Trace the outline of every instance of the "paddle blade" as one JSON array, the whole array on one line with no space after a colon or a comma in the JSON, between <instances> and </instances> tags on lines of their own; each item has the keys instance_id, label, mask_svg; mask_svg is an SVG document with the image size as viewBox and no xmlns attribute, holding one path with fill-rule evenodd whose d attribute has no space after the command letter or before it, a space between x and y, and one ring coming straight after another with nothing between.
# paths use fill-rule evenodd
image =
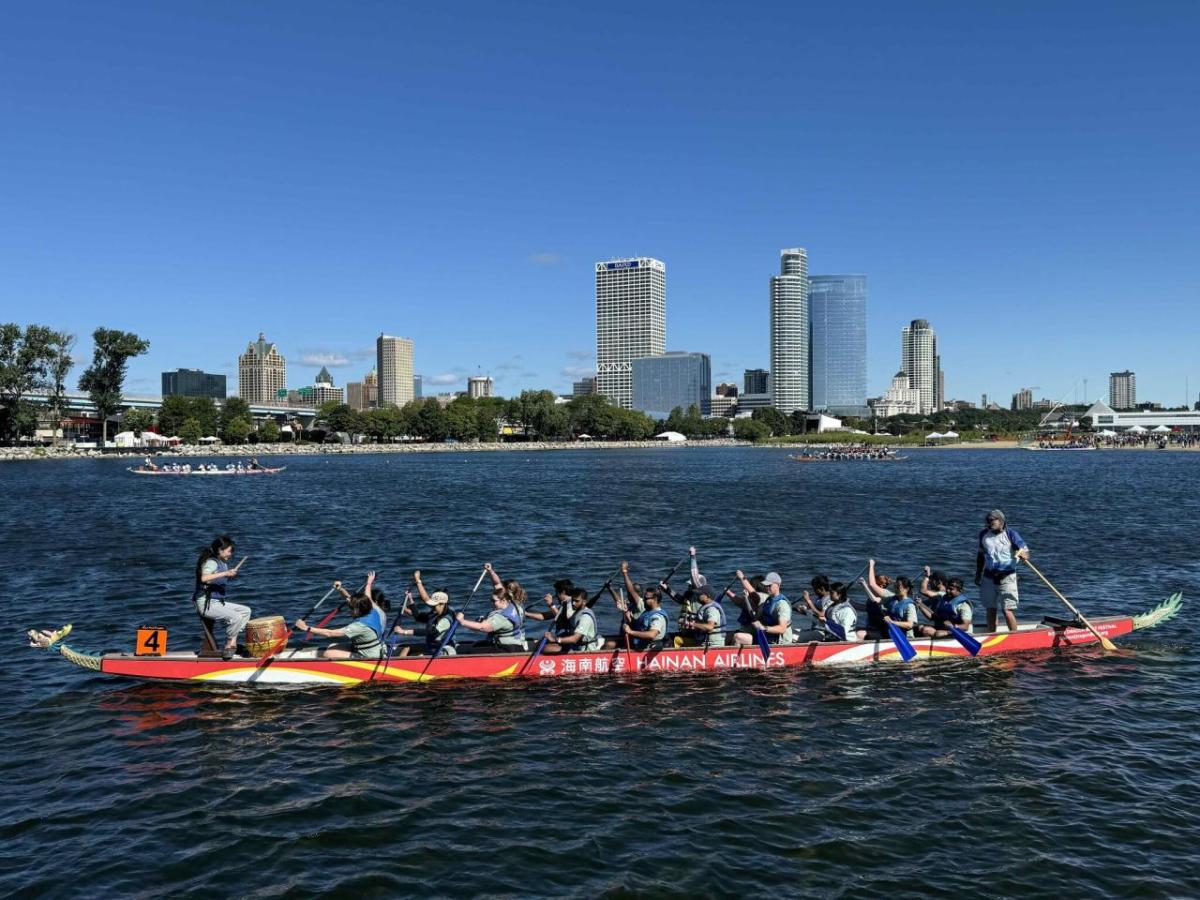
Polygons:
<instances>
[{"instance_id":1,"label":"paddle blade","mask_svg":"<svg viewBox=\"0 0 1200 900\"><path fill-rule=\"evenodd\" d=\"M518 674L524 674L529 667L536 662L542 653L549 637L544 635L536 647L535 651L521 668Z\"/></svg>"},{"instance_id":2,"label":"paddle blade","mask_svg":"<svg viewBox=\"0 0 1200 900\"><path fill-rule=\"evenodd\" d=\"M755 628L756 641L761 652L765 663L769 662L771 652L769 642L765 631L762 629Z\"/></svg>"},{"instance_id":3,"label":"paddle blade","mask_svg":"<svg viewBox=\"0 0 1200 900\"><path fill-rule=\"evenodd\" d=\"M918 654L903 630L890 621L888 625L889 634L898 651L905 662L911 661Z\"/></svg>"},{"instance_id":4,"label":"paddle blade","mask_svg":"<svg viewBox=\"0 0 1200 900\"><path fill-rule=\"evenodd\" d=\"M977 656L982 648L982 644L969 633L953 625L947 625L953 637L973 656Z\"/></svg>"}]
</instances>

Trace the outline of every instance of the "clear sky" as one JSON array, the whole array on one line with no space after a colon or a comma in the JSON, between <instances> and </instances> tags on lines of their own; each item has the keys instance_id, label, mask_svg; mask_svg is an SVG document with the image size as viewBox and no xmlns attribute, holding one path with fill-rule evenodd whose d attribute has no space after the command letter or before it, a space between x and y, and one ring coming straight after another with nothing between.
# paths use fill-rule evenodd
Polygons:
<instances>
[{"instance_id":1,"label":"clear sky","mask_svg":"<svg viewBox=\"0 0 1200 900\"><path fill-rule=\"evenodd\" d=\"M806 246L811 274L861 272L869 275L869 392L880 394L899 365L899 330L910 318L929 318L940 336L947 397L1008 396L1027 384L1040 396L1103 395L1109 370L1135 369L1140 398L1183 403L1185 380L1200 395L1200 253L1199 3L1144 2L707 3L73 2L7 3L0 45L0 318L74 330L86 356L97 324L134 330L153 344L132 368L129 392L158 393L160 371L181 366L236 373L236 357L261 329L287 355L291 386L305 385L325 362L340 385L368 371L379 331L415 339L417 372L462 390L466 374L491 371L505 396L529 386L563 390L594 363L594 260L644 253L667 261L668 349L710 352L719 380L767 363L768 282L783 247Z\"/></svg>"}]
</instances>

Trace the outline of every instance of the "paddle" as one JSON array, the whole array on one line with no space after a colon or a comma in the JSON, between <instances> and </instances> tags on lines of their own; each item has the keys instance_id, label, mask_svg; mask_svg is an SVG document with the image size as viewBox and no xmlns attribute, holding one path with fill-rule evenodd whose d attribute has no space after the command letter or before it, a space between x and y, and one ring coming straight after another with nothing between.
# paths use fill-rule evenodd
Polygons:
<instances>
[{"instance_id":1,"label":"paddle","mask_svg":"<svg viewBox=\"0 0 1200 900\"><path fill-rule=\"evenodd\" d=\"M972 635L949 621L945 621L941 624L955 638L957 642L967 650L972 657L977 656L982 648L982 644ZM924 568L917 576L918 580L924 576ZM916 593L916 587L912 590Z\"/></svg>"},{"instance_id":2,"label":"paddle","mask_svg":"<svg viewBox=\"0 0 1200 900\"><path fill-rule=\"evenodd\" d=\"M418 677L417 682L422 681L432 663L440 654L445 647L452 639L459 623L455 618L426 664ZM465 614L479 588L487 574L487 570L483 569L461 612Z\"/></svg>"},{"instance_id":3,"label":"paddle","mask_svg":"<svg viewBox=\"0 0 1200 900\"><path fill-rule=\"evenodd\" d=\"M289 628L285 634L270 650L263 658L259 665L260 668L272 659L286 644L293 628ZM299 617L296 621L300 621L305 619L316 611L338 588L332 586L328 592L303 615Z\"/></svg>"},{"instance_id":4,"label":"paddle","mask_svg":"<svg viewBox=\"0 0 1200 900\"><path fill-rule=\"evenodd\" d=\"M587 604L587 608L591 609L599 599L602 594L609 588L611 584L621 572L620 566L601 586L590 598Z\"/></svg>"},{"instance_id":5,"label":"paddle","mask_svg":"<svg viewBox=\"0 0 1200 900\"><path fill-rule=\"evenodd\" d=\"M889 621L887 624L889 635L905 663L912 660L917 655L917 651L912 645L903 629L899 628L895 623Z\"/></svg>"},{"instance_id":6,"label":"paddle","mask_svg":"<svg viewBox=\"0 0 1200 900\"><path fill-rule=\"evenodd\" d=\"M535 650L525 662L517 673L518 676L523 675L528 667L538 659L542 653L548 640L548 634L545 634L536 646Z\"/></svg>"},{"instance_id":7,"label":"paddle","mask_svg":"<svg viewBox=\"0 0 1200 900\"><path fill-rule=\"evenodd\" d=\"M1101 634L1097 630L1080 612L1048 579L1028 558L1019 557L1050 589L1072 612L1098 640L1104 649L1115 651L1118 647L1109 639Z\"/></svg>"}]
</instances>

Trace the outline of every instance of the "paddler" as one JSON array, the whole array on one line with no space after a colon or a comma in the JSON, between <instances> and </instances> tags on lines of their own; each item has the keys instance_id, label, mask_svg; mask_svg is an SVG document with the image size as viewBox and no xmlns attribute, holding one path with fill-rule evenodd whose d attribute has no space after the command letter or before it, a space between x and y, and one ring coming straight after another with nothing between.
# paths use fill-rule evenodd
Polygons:
<instances>
[{"instance_id":1,"label":"paddler","mask_svg":"<svg viewBox=\"0 0 1200 900\"><path fill-rule=\"evenodd\" d=\"M826 626L837 641L860 641L866 632L857 628L857 614L848 597L848 586L840 581L830 584L830 594L833 601L826 611Z\"/></svg>"},{"instance_id":2,"label":"paddler","mask_svg":"<svg viewBox=\"0 0 1200 900\"><path fill-rule=\"evenodd\" d=\"M1016 565L1018 560L1029 559L1029 548L1016 530L1007 526L1005 514L1000 509L993 509L985 516L985 527L979 534L974 583L980 587L980 598L987 610L988 630L995 632L997 623L998 610L1002 608L1009 631L1017 631L1018 624L1015 614L1019 601Z\"/></svg>"},{"instance_id":3,"label":"paddler","mask_svg":"<svg viewBox=\"0 0 1200 900\"><path fill-rule=\"evenodd\" d=\"M911 579L900 575L895 582L896 589L893 595L885 600L881 598L881 602L886 609L885 624L892 624L904 631L909 637L923 633L924 626L918 625L917 605L911 596L912 588ZM888 631L885 626L880 636L888 637Z\"/></svg>"},{"instance_id":4,"label":"paddler","mask_svg":"<svg viewBox=\"0 0 1200 900\"><path fill-rule=\"evenodd\" d=\"M632 598L643 607L636 619L622 623L621 632L629 637L631 648L637 650L657 650L663 648L670 622L666 612L661 609L661 596L657 591L647 590L641 598L631 593ZM622 570L628 579L627 564L622 563Z\"/></svg>"},{"instance_id":5,"label":"paddler","mask_svg":"<svg viewBox=\"0 0 1200 900\"><path fill-rule=\"evenodd\" d=\"M523 624L506 588L502 585L493 588L492 595L493 611L481 622L469 621L461 611L455 615L460 627L483 633L489 636L482 644L502 652L524 652L528 650Z\"/></svg>"},{"instance_id":6,"label":"paddler","mask_svg":"<svg viewBox=\"0 0 1200 900\"><path fill-rule=\"evenodd\" d=\"M454 621L454 614L450 607L450 601L448 593L442 589L429 594L423 584L420 571L415 571L412 576L420 598L429 607L427 611L413 610L412 615L415 621L425 625L423 655L432 655L441 646L440 655L449 656L456 655L456 648L452 642L442 647L444 637ZM411 645L402 649L401 656L411 655Z\"/></svg>"},{"instance_id":7,"label":"paddler","mask_svg":"<svg viewBox=\"0 0 1200 900\"><path fill-rule=\"evenodd\" d=\"M344 638L347 643L333 644L320 650L320 656L329 659L379 659L382 655L382 626L375 608L370 598L363 593L352 595L348 605L354 620L343 628L333 629L310 626L302 619L295 623L295 629L308 631L320 637Z\"/></svg>"},{"instance_id":8,"label":"paddler","mask_svg":"<svg viewBox=\"0 0 1200 900\"><path fill-rule=\"evenodd\" d=\"M250 607L228 602L225 598L229 580L236 578L245 559L231 568L228 563L235 549L234 541L226 534L214 539L197 560L192 601L197 611L203 619L222 624L225 632L225 644L222 650L224 656L229 659L236 652L238 635L244 630L252 615Z\"/></svg>"},{"instance_id":9,"label":"paddler","mask_svg":"<svg viewBox=\"0 0 1200 900\"><path fill-rule=\"evenodd\" d=\"M791 628L792 607L787 597L782 592L782 580L777 572L769 572L761 581L768 595L758 608L756 619L751 622L752 627L765 631L769 644L794 644L794 635ZM737 643L746 647L755 643L755 637L750 633L739 631L734 636ZM748 593L754 588L746 578L743 572L739 570L736 575Z\"/></svg>"},{"instance_id":10,"label":"paddler","mask_svg":"<svg viewBox=\"0 0 1200 900\"><path fill-rule=\"evenodd\" d=\"M599 632L595 614L588 607L588 592L580 588L574 588L571 593L571 614L567 624L568 631L564 634L546 632L547 642L543 652L549 653L580 652L600 650L605 642Z\"/></svg>"},{"instance_id":11,"label":"paddler","mask_svg":"<svg viewBox=\"0 0 1200 900\"><path fill-rule=\"evenodd\" d=\"M716 589L709 583L699 589L703 601L699 610L691 623L691 634L697 645L705 650L725 646L725 631L727 620Z\"/></svg>"},{"instance_id":12,"label":"paddler","mask_svg":"<svg viewBox=\"0 0 1200 900\"><path fill-rule=\"evenodd\" d=\"M963 595L965 582L960 578L954 577L947 581L944 595L931 605L921 604L921 611L934 623L922 627L920 633L926 636L939 637L949 637L951 633L947 625L953 625L968 633L972 632L973 611L969 600Z\"/></svg>"},{"instance_id":13,"label":"paddler","mask_svg":"<svg viewBox=\"0 0 1200 900\"><path fill-rule=\"evenodd\" d=\"M146 457L142 468L146 471L153 471L151 472L159 471L159 467L148 457Z\"/></svg>"},{"instance_id":14,"label":"paddler","mask_svg":"<svg viewBox=\"0 0 1200 900\"><path fill-rule=\"evenodd\" d=\"M527 593L520 583L514 579L503 580L494 569L491 563L485 563L484 568L493 584L493 588L504 588L508 593L509 600L513 605L517 612L523 628L527 615L526 609L528 602ZM539 613L536 618L541 618Z\"/></svg>"}]
</instances>

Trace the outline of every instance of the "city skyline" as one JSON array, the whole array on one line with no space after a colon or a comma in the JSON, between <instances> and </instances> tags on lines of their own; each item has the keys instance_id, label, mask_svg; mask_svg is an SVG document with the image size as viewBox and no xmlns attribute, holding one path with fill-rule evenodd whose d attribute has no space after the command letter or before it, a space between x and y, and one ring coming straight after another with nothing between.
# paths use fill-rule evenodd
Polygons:
<instances>
[{"instance_id":1,"label":"city skyline","mask_svg":"<svg viewBox=\"0 0 1200 900\"><path fill-rule=\"evenodd\" d=\"M9 215L0 225L0 299L10 320L42 322L86 338L98 324L143 333L152 348L130 365L130 392L154 394L162 371L194 367L235 380L242 338L266 330L288 360L290 382L308 384L321 366L360 374L378 330L399 327L417 340L427 390L460 385L480 368L493 373L498 394L545 386L563 392L595 367L590 262L632 252L671 264L670 345L711 353L716 381L765 365L763 279L779 247L802 241L825 272L863 272L871 279L867 395L879 396L895 373L894 332L915 317L936 322L951 397L1009 396L1031 382L1053 397L1100 398L1111 370L1136 369L1139 395L1178 405L1200 374L1189 336L1200 330L1193 248L1199 228L1191 158L1197 123L1173 112L1194 97L1198 73L1185 60L1198 32L1195 11L1088 10L1086 33L1070 3L1032 13L964 8L951 14L873 6L867 32L850 10L640 11L646 26L624 40L616 68L613 43L571 9L487 19L434 10L416 22L400 8L366 10L332 21L299 7L285 33L233 10L139 12L129 8L60 8L53 2L16 11L2 40L0 107L11 127L3 182ZM593 111L610 105L617 89L638 97L623 130L607 130ZM990 352L997 320L1011 331L1001 361ZM680 36L665 47L650 39L659 28ZM146 38L129 47L110 35L135 32ZM812 85L799 100L789 89L798 79ZM39 52L53 34L57 63ZM914 37L908 44L883 38L897 29ZM1129 285L1139 285L1131 330Z\"/></svg>"}]
</instances>

